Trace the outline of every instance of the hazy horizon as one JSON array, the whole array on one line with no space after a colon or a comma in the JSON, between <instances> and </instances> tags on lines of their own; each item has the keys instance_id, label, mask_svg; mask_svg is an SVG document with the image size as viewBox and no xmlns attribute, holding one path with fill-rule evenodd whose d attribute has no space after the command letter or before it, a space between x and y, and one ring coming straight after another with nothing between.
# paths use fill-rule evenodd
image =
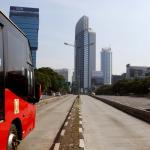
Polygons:
<instances>
[{"instance_id":1,"label":"hazy horizon","mask_svg":"<svg viewBox=\"0 0 150 150\"><path fill-rule=\"evenodd\" d=\"M54 69L67 68L71 70L74 68L74 49L63 44L65 42L74 44L75 26L78 20L84 15L89 16L89 24L90 26L96 34L97 37L96 42L96 58L97 70L100 70L100 54L101 48L110 46L112 50L113 60L113 74L120 74L126 71L126 64L130 63L132 65L146 66L150 66L149 56L148 56L150 48L149 42L150 40L149 36L150 34L150 1L132 0L133 1L126 0L122 1L116 0L112 1L112 0L99 1L93 0L94 1L86 0L81 1L77 0L60 0L47 0L43 1L39 0L38 1L32 0L21 1L17 0L12 1L10 0L6 0L1 3L0 9L9 17L9 6L36 7L40 9L40 17L39 40L39 47L37 53L37 67L50 67Z\"/></svg>"}]
</instances>

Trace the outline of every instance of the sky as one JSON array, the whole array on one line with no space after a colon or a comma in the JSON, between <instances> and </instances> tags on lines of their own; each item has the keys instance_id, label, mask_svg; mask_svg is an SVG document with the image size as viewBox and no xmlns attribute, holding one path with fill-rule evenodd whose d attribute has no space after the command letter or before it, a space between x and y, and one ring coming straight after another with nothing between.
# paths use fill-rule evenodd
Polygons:
<instances>
[{"instance_id":1,"label":"sky","mask_svg":"<svg viewBox=\"0 0 150 150\"><path fill-rule=\"evenodd\" d=\"M37 67L50 67L54 69L67 68L73 71L74 65L74 48L67 46L63 44L65 42L74 43L75 31L75 26L78 20L84 15L89 16L89 24L92 30L96 32L96 66L97 70L100 70L100 52L103 47L111 47L112 51L113 61L113 74L121 74L126 72L126 64L136 65L143 66L150 66L150 11L150 0L1 0L0 9L3 12L9 17L9 10L10 6L14 6L33 7L40 9L40 17L39 40L39 44L37 54Z\"/></svg>"}]
</instances>

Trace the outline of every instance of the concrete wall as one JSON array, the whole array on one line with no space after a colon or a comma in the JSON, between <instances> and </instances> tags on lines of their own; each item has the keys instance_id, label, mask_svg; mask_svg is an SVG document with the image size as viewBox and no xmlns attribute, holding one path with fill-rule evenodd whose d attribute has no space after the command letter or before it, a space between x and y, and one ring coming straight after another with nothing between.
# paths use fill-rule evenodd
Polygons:
<instances>
[{"instance_id":1,"label":"concrete wall","mask_svg":"<svg viewBox=\"0 0 150 150\"><path fill-rule=\"evenodd\" d=\"M140 119L146 122L150 123L150 111L142 110L138 109L128 106L122 104L112 101L102 98L95 96L91 96L107 104L120 110L135 117Z\"/></svg>"}]
</instances>

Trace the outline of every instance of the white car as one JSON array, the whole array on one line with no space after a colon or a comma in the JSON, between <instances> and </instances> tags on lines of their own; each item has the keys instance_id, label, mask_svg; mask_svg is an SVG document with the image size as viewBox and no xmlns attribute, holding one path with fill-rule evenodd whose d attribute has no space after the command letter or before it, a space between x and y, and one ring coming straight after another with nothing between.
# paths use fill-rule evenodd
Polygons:
<instances>
[{"instance_id":1,"label":"white car","mask_svg":"<svg viewBox=\"0 0 150 150\"><path fill-rule=\"evenodd\" d=\"M55 95L57 96L61 96L61 93L60 92L56 92Z\"/></svg>"},{"instance_id":2,"label":"white car","mask_svg":"<svg viewBox=\"0 0 150 150\"><path fill-rule=\"evenodd\" d=\"M52 96L55 96L57 94L53 93L52 92Z\"/></svg>"},{"instance_id":3,"label":"white car","mask_svg":"<svg viewBox=\"0 0 150 150\"><path fill-rule=\"evenodd\" d=\"M92 91L91 95L95 96L95 93L93 92Z\"/></svg>"}]
</instances>

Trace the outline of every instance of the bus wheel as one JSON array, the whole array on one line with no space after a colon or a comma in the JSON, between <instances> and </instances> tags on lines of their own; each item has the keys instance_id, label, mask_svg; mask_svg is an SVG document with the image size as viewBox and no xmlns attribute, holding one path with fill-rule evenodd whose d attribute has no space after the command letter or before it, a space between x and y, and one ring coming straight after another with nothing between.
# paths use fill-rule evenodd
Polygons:
<instances>
[{"instance_id":1,"label":"bus wheel","mask_svg":"<svg viewBox=\"0 0 150 150\"><path fill-rule=\"evenodd\" d=\"M18 145L19 143L17 129L15 125L13 124L12 124L9 132L8 141L7 149L10 150L17 150Z\"/></svg>"}]
</instances>

